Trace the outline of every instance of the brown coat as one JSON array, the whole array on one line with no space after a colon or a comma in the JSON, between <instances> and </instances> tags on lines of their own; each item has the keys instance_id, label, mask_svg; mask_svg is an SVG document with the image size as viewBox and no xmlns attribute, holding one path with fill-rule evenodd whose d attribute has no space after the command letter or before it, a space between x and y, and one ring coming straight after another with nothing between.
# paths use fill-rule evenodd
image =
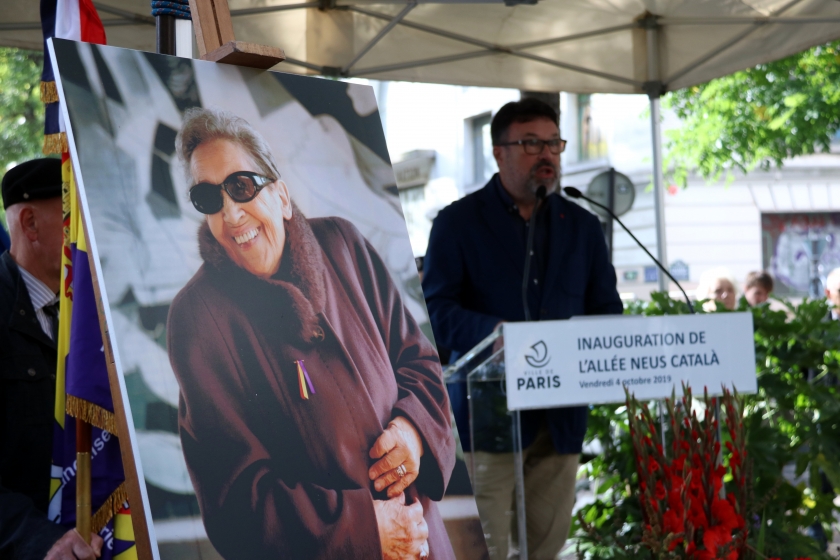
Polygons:
<instances>
[{"instance_id":1,"label":"brown coat","mask_svg":"<svg viewBox=\"0 0 840 560\"><path fill-rule=\"evenodd\" d=\"M425 448L417 481L407 490L408 501L420 499L429 528L430 558L442 560L455 558L434 500L442 498L455 461L449 404L436 352L405 307L378 254L350 222L337 218L307 220L295 209L293 219L286 223L287 239L279 272L269 281L257 278L233 264L204 224L198 234L204 264L172 303L168 327L169 356L181 388L179 415L181 441L209 538L225 559L344 559L375 560L382 557L372 500L378 498L366 473L372 464L368 451L391 419L400 414L411 420L421 435ZM301 395L295 360L303 360L315 390L306 401Z\"/></svg>"}]
</instances>

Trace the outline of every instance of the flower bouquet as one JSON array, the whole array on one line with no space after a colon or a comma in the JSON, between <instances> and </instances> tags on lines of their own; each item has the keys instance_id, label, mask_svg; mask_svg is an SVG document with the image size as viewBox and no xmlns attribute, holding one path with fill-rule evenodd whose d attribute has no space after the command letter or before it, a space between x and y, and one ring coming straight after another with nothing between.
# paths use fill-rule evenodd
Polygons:
<instances>
[{"instance_id":1,"label":"flower bouquet","mask_svg":"<svg viewBox=\"0 0 840 560\"><path fill-rule=\"evenodd\" d=\"M644 518L642 541L656 558L709 560L716 559L737 560L742 558L747 543L748 525L745 521L749 474L741 409L737 397L726 389L721 401L726 431L722 431L718 414L718 399L709 397L705 391L700 412L694 407L691 389L684 386L682 400L666 399L665 406L669 417L665 439L646 403L640 403L628 392L627 403L630 430L639 482L640 501ZM731 479L728 491L724 488L724 479ZM721 441L728 453L722 453Z\"/></svg>"}]
</instances>

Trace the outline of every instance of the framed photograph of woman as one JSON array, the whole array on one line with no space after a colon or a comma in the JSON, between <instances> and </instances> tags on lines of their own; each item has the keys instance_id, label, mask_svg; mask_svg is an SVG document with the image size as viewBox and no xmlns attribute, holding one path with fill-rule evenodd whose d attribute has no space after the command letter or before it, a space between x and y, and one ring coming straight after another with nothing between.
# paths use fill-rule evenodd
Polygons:
<instances>
[{"instance_id":1,"label":"framed photograph of woman","mask_svg":"<svg viewBox=\"0 0 840 560\"><path fill-rule=\"evenodd\" d=\"M131 428L129 436L146 489L143 507L160 558L449 559L487 555L476 515L446 516L444 504L453 499L474 512L472 496L453 497L448 492L459 448L439 362L433 343L372 87L363 85L256 70L56 39L52 47L75 169L119 375L125 382L124 404Z\"/></svg>"}]
</instances>

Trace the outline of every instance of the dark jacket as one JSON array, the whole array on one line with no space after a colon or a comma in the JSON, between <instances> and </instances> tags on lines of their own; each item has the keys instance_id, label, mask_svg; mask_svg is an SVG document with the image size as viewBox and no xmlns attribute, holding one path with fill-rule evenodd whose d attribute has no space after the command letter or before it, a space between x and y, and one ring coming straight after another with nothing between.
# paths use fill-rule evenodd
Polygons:
<instances>
[{"instance_id":1,"label":"dark jacket","mask_svg":"<svg viewBox=\"0 0 840 560\"><path fill-rule=\"evenodd\" d=\"M375 492L368 476L370 448L394 416L404 415L416 426L425 446L417 481L406 491L408 501L421 501L429 528L430 558L455 559L435 501L442 498L456 458L448 401L436 352L404 306L386 268L372 247L350 223L334 217L307 221L296 209L286 227L286 242L279 272L269 280L260 279L234 265L204 224L199 235L204 264L171 304L168 326L169 355L181 389L179 425L185 455L209 539L225 558L256 560L264 558L365 560L382 557L373 501ZM313 386L304 400L295 362L302 359Z\"/></svg>"},{"instance_id":2,"label":"dark jacket","mask_svg":"<svg viewBox=\"0 0 840 560\"><path fill-rule=\"evenodd\" d=\"M498 225L512 219L496 191L500 187L497 173L484 188L453 203L441 211L434 221L424 264L423 288L436 341L440 345L453 351L453 361L484 339L500 321L523 321L525 317L522 305L521 291L526 249L519 239L500 233ZM616 289L616 274L609 261L604 237L598 219L592 214L555 193L546 198L546 211L550 214L548 250L539 316L533 319L546 320L567 319L573 316L622 313L623 307ZM546 419L558 453L580 453L586 429L587 408L583 406L522 412L522 434L524 447L532 442L541 423ZM468 409L464 383L453 383L448 386L462 445L466 451L470 449Z\"/></svg>"},{"instance_id":3,"label":"dark jacket","mask_svg":"<svg viewBox=\"0 0 840 560\"><path fill-rule=\"evenodd\" d=\"M57 357L55 344L42 330L37 320L29 295L18 268L7 251L0 255L0 560L42 560L51 546L67 530L47 520L47 512L50 494L50 475L54 417L55 374Z\"/></svg>"}]
</instances>

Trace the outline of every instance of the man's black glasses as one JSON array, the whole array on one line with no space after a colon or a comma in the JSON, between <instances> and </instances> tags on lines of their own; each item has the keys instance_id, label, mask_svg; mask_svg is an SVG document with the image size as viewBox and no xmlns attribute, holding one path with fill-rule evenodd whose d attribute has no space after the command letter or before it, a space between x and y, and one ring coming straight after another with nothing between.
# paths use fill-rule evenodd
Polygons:
<instances>
[{"instance_id":1,"label":"man's black glasses","mask_svg":"<svg viewBox=\"0 0 840 560\"><path fill-rule=\"evenodd\" d=\"M525 153L531 155L537 155L541 153L546 145L552 154L558 154L564 151L566 146L567 141L559 138L545 140L534 138L528 138L521 140L497 144L495 145L502 146L521 145L524 149Z\"/></svg>"},{"instance_id":2,"label":"man's black glasses","mask_svg":"<svg viewBox=\"0 0 840 560\"><path fill-rule=\"evenodd\" d=\"M254 172L244 171L239 171L231 174L220 184L214 184L206 182L199 183L190 188L189 194L191 201L196 209L203 214L214 214L220 211L224 205L222 189L227 193L234 202L244 203L253 200L263 188L277 180Z\"/></svg>"}]
</instances>

